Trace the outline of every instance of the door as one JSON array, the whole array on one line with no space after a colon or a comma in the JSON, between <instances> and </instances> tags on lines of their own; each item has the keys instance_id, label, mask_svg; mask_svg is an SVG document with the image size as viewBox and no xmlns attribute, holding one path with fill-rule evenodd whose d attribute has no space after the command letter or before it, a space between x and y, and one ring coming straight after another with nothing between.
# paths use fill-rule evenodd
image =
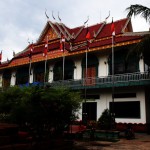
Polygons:
<instances>
[{"instance_id":1,"label":"door","mask_svg":"<svg viewBox=\"0 0 150 150\"><path fill-rule=\"evenodd\" d=\"M87 77L86 74L86 68L84 68L84 77L85 81L84 79L84 85L88 86L93 85L95 85L96 69L95 67L90 67L88 68L87 69Z\"/></svg>"},{"instance_id":2,"label":"door","mask_svg":"<svg viewBox=\"0 0 150 150\"><path fill-rule=\"evenodd\" d=\"M87 120L85 121L94 120L96 121L97 119L97 102L84 102L82 105L82 120L84 121L85 118Z\"/></svg>"}]
</instances>

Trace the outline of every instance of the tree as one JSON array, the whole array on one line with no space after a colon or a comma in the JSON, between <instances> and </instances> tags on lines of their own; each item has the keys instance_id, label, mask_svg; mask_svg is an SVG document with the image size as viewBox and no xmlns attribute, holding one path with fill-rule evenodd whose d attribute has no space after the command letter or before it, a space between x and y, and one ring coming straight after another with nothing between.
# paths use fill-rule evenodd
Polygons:
<instances>
[{"instance_id":1,"label":"tree","mask_svg":"<svg viewBox=\"0 0 150 150\"><path fill-rule=\"evenodd\" d=\"M26 87L22 88L16 87L12 87L0 93L0 114L9 114L11 123L12 122L17 124L21 127L19 128L26 127L27 130L27 125L29 125L34 131L38 136L42 134L47 130L46 134L47 133L51 130L49 129L54 128L57 133L63 131L63 129L65 125L70 123L70 119L74 116L75 116L75 112L80 108L80 104L82 100L80 97L80 93L64 87L50 88L45 88L36 86L34 87Z\"/></svg>"},{"instance_id":2,"label":"tree","mask_svg":"<svg viewBox=\"0 0 150 150\"><path fill-rule=\"evenodd\" d=\"M141 15L144 19L150 23L150 8L137 4L133 5L129 6L131 7L126 8L126 11L128 11L127 17L132 17L133 15L136 16L141 14Z\"/></svg>"},{"instance_id":3,"label":"tree","mask_svg":"<svg viewBox=\"0 0 150 150\"><path fill-rule=\"evenodd\" d=\"M141 41L141 42L136 45L130 52L131 54L131 52L135 52L135 50L138 54L139 55L143 54L145 63L149 66L150 66L150 59L149 61L150 53L150 33L146 35L144 35L144 37ZM141 15L150 25L150 8L137 4L133 5L129 6L131 7L126 8L127 13L128 11L127 17L132 17L134 14L134 16Z\"/></svg>"}]
</instances>

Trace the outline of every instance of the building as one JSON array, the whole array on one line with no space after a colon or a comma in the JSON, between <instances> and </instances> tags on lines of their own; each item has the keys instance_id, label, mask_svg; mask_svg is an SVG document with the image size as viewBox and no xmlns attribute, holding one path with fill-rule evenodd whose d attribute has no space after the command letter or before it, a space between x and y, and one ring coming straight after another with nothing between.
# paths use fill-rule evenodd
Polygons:
<instances>
[{"instance_id":1,"label":"building","mask_svg":"<svg viewBox=\"0 0 150 150\"><path fill-rule=\"evenodd\" d=\"M112 30L111 32L112 23L103 22L87 27L85 25L71 29L62 23L52 22L48 20L36 43L31 43L21 52L17 54L8 62L1 63L0 68L0 86L4 89L10 86L18 85L20 86L29 84L34 85L43 84L47 86L65 85L77 90L81 90L85 100L81 105L81 109L78 113L79 118L82 119L82 115L86 113L89 120L97 120L100 116L104 109L108 108L112 110L114 105L115 118L117 122L143 123L150 122L150 112L149 108L150 104L150 95L149 91L150 87L150 77L147 64L146 65L142 54L138 55L135 53L128 55L128 53L136 44L140 42L146 32L138 33L133 33L131 21L128 17L114 22L115 32L115 37L112 41ZM112 68L114 71L114 74L112 74ZM112 49L113 51L114 57L112 55ZM114 64L114 69L111 65ZM112 61L113 57L114 61Z\"/></svg>"}]
</instances>

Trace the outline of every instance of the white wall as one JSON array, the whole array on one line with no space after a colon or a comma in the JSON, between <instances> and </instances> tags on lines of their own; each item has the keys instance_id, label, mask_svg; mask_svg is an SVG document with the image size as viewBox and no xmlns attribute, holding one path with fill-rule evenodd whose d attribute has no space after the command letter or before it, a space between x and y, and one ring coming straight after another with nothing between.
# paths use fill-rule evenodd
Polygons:
<instances>
[{"instance_id":1,"label":"white wall","mask_svg":"<svg viewBox=\"0 0 150 150\"><path fill-rule=\"evenodd\" d=\"M140 101L140 109L141 117L139 119L133 118L134 119L128 118L116 118L116 122L129 123L146 123L146 116L145 99L145 95L144 90L140 89L138 89L136 93L136 97L132 98L120 98L114 99L114 102L129 101ZM109 102L112 102L112 98L111 91L110 92L108 91L104 91L106 92L99 93L100 97L100 99L97 99L93 102L97 102L97 118L98 120L104 110L107 108L109 109ZM79 112L80 112L79 115L81 121L82 119L82 106ZM128 93L129 91L127 90L121 90L124 92ZM132 89L130 89L130 93L131 91L132 93ZM135 92L134 88L133 91L134 92Z\"/></svg>"},{"instance_id":2,"label":"white wall","mask_svg":"<svg viewBox=\"0 0 150 150\"><path fill-rule=\"evenodd\" d=\"M99 56L98 58L99 60L98 73L99 78L101 76L107 76L108 74L108 61L107 63L108 59L107 61L107 56Z\"/></svg>"},{"instance_id":3,"label":"white wall","mask_svg":"<svg viewBox=\"0 0 150 150\"><path fill-rule=\"evenodd\" d=\"M145 102L145 94L144 90L140 89L142 90L137 90L136 95L136 97L134 98L120 98L114 99L114 102L129 101L140 101L140 108L141 118L137 119L136 118L130 119L132 118L116 118L116 122L129 123L146 123L146 117ZM99 112L98 111L97 115L100 116L104 109L109 108L109 102L113 101L112 100L112 96L111 93L105 93L101 95L101 98L98 105L100 106L98 106ZM128 91L123 91L126 92L130 92ZM130 91L131 92L132 92L131 88Z\"/></svg>"}]
</instances>

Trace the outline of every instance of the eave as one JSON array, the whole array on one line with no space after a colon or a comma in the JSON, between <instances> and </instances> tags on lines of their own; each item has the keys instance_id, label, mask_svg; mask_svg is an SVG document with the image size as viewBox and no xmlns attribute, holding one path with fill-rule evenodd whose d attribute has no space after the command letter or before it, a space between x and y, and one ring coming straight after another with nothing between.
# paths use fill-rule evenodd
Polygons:
<instances>
[{"instance_id":1,"label":"eave","mask_svg":"<svg viewBox=\"0 0 150 150\"><path fill-rule=\"evenodd\" d=\"M64 53L59 50L49 51L47 55L47 60L52 60L63 57L64 55L65 57L72 56L82 54L86 52L86 51L88 52L92 52L101 51L112 48L112 44L108 44L110 45L105 45L97 47L91 48L88 50L87 51L85 47L83 50L78 51L74 51L70 52L66 51ZM29 58L27 57L22 57L24 58L19 58L15 60L10 62L9 65L5 66L1 66L0 70L2 70L6 68L11 68L15 67L29 64ZM135 40L129 41L117 43L113 46L115 47L119 47L122 46L129 45L137 43L141 41L141 39L139 39ZM40 54L36 54L32 56L32 63L36 63L41 61L45 61L45 57L43 57L42 53L38 53Z\"/></svg>"}]
</instances>

